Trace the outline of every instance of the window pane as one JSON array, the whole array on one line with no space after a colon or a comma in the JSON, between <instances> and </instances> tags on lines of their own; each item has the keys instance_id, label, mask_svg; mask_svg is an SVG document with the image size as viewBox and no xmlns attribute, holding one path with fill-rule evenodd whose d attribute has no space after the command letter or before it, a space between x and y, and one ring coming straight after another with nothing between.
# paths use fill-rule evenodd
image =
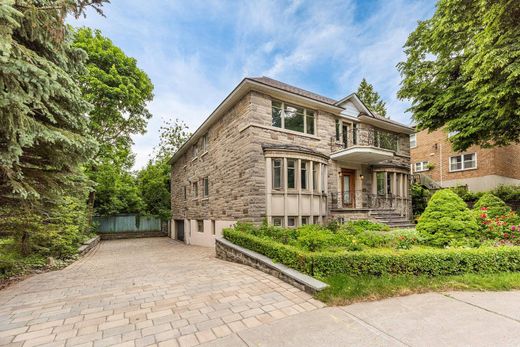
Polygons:
<instances>
[{"instance_id":1,"label":"window pane","mask_svg":"<svg viewBox=\"0 0 520 347\"><path fill-rule=\"evenodd\" d=\"M457 170L461 170L462 168L462 160L461 156L456 156L458 157L452 157L450 161L450 170L454 171Z\"/></svg>"},{"instance_id":2,"label":"window pane","mask_svg":"<svg viewBox=\"0 0 520 347\"><path fill-rule=\"evenodd\" d=\"M282 160L280 159L274 159L273 162L273 189L281 189L282 187Z\"/></svg>"},{"instance_id":3,"label":"window pane","mask_svg":"<svg viewBox=\"0 0 520 347\"><path fill-rule=\"evenodd\" d=\"M466 169L475 168L476 166L475 158L475 154L468 154L463 156L464 158L464 169Z\"/></svg>"},{"instance_id":4,"label":"window pane","mask_svg":"<svg viewBox=\"0 0 520 347\"><path fill-rule=\"evenodd\" d=\"M339 141L340 139L340 122L337 118L336 120L336 141Z\"/></svg>"},{"instance_id":5,"label":"window pane","mask_svg":"<svg viewBox=\"0 0 520 347\"><path fill-rule=\"evenodd\" d=\"M375 175L377 175L377 193L380 195L384 195L385 193L385 173L383 172L379 172Z\"/></svg>"},{"instance_id":6,"label":"window pane","mask_svg":"<svg viewBox=\"0 0 520 347\"><path fill-rule=\"evenodd\" d=\"M314 121L315 119L314 113L313 111L306 110L306 124L307 130L306 128L306 133L315 135Z\"/></svg>"},{"instance_id":7,"label":"window pane","mask_svg":"<svg viewBox=\"0 0 520 347\"><path fill-rule=\"evenodd\" d=\"M288 159L287 162L287 187L290 188L295 188L295 177L296 161L292 159Z\"/></svg>"},{"instance_id":8,"label":"window pane","mask_svg":"<svg viewBox=\"0 0 520 347\"><path fill-rule=\"evenodd\" d=\"M273 217L272 222L273 220L273 225L276 226L283 226L283 218L281 217Z\"/></svg>"},{"instance_id":9,"label":"window pane","mask_svg":"<svg viewBox=\"0 0 520 347\"><path fill-rule=\"evenodd\" d=\"M288 217L288 227L295 227L296 225L296 217Z\"/></svg>"},{"instance_id":10,"label":"window pane","mask_svg":"<svg viewBox=\"0 0 520 347\"><path fill-rule=\"evenodd\" d=\"M204 231L204 224L202 220L197 220L197 231L203 233Z\"/></svg>"},{"instance_id":11,"label":"window pane","mask_svg":"<svg viewBox=\"0 0 520 347\"><path fill-rule=\"evenodd\" d=\"M307 162L303 161L301 163L301 189L307 189L307 179L308 181L307 172Z\"/></svg>"},{"instance_id":12,"label":"window pane","mask_svg":"<svg viewBox=\"0 0 520 347\"><path fill-rule=\"evenodd\" d=\"M416 147L416 134L411 134L410 137L410 147Z\"/></svg>"},{"instance_id":13,"label":"window pane","mask_svg":"<svg viewBox=\"0 0 520 347\"><path fill-rule=\"evenodd\" d=\"M314 191L317 191L318 189L318 167L319 163L313 163L313 187Z\"/></svg>"},{"instance_id":14,"label":"window pane","mask_svg":"<svg viewBox=\"0 0 520 347\"><path fill-rule=\"evenodd\" d=\"M204 195L206 198L209 194L209 182L208 178L204 178Z\"/></svg>"},{"instance_id":15,"label":"window pane","mask_svg":"<svg viewBox=\"0 0 520 347\"><path fill-rule=\"evenodd\" d=\"M318 216L314 216L313 219L313 224L319 224L319 217Z\"/></svg>"},{"instance_id":16,"label":"window pane","mask_svg":"<svg viewBox=\"0 0 520 347\"><path fill-rule=\"evenodd\" d=\"M281 102L276 101L272 101L272 126L281 128L282 125L281 120Z\"/></svg>"},{"instance_id":17,"label":"window pane","mask_svg":"<svg viewBox=\"0 0 520 347\"><path fill-rule=\"evenodd\" d=\"M305 225L309 224L309 217L302 217L302 223L300 224Z\"/></svg>"},{"instance_id":18,"label":"window pane","mask_svg":"<svg viewBox=\"0 0 520 347\"><path fill-rule=\"evenodd\" d=\"M284 118L285 129L301 132L304 132L304 117L303 108L299 108L291 106L286 105L284 112L285 113Z\"/></svg>"}]
</instances>

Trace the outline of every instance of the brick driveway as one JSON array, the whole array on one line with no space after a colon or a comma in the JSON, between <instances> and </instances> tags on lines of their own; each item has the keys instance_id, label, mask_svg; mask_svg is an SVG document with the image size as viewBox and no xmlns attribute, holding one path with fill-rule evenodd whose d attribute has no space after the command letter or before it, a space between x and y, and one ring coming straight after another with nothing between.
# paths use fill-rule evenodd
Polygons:
<instances>
[{"instance_id":1,"label":"brick driveway","mask_svg":"<svg viewBox=\"0 0 520 347\"><path fill-rule=\"evenodd\" d=\"M166 346L191 346L220 338L241 330L258 326L301 312L313 310L324 305L307 294L271 276L245 266L215 259L213 250L193 246L189 247L166 238L109 241L103 242L85 257L63 270L37 275L0 291L0 345L25 346L45 345L52 346L106 346L110 345L139 346L153 345Z\"/></svg>"}]
</instances>

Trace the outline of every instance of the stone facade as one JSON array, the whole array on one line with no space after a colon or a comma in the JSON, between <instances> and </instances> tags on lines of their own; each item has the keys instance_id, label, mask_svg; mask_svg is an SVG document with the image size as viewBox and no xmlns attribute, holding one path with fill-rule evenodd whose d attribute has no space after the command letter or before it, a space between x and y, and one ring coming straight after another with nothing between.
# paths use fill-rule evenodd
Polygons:
<instances>
[{"instance_id":1,"label":"stone facade","mask_svg":"<svg viewBox=\"0 0 520 347\"><path fill-rule=\"evenodd\" d=\"M428 162L434 166L420 173L428 176L442 186L446 187L460 185L467 185L470 190L475 191L484 191L492 189L498 185L503 184L520 184L520 144L514 144L506 147L490 148L482 148L478 146L472 146L462 153L453 151L448 135L445 130L440 130L429 132L427 130L416 133L416 144L418 145L411 149L411 158L412 165L419 162ZM458 171L450 171L450 157L462 154L472 154L476 153L476 167L470 169Z\"/></svg>"},{"instance_id":2,"label":"stone facade","mask_svg":"<svg viewBox=\"0 0 520 347\"><path fill-rule=\"evenodd\" d=\"M251 88L225 110L222 115L203 131L197 131L188 147L172 161L172 176L171 183L173 220L184 221L185 242L207 245L213 245L215 237L221 236L221 229L239 221L259 223L264 221L273 222L273 218L282 218L281 223L290 226L293 219L295 224L314 222L324 223L330 215L330 193L340 191L341 179L337 174L344 168L355 170L356 190L371 193L374 189L372 176L377 169L371 165L340 160L331 160L330 155L340 149L340 145L335 139L337 119L352 125L357 122L359 129L375 129L370 125L359 121L354 117L343 117L339 108L289 94L281 95ZM279 128L272 126L272 100L279 100L312 110L315 116L315 131L313 135ZM271 188L273 158L296 159L296 173L297 189L277 191ZM399 142L398 150L393 157L395 163L409 165L409 133L394 133ZM300 187L302 163L307 163L309 172L307 190ZM205 197L205 177L208 181L208 191ZM306 149L298 153L293 148ZM175 229L172 234L175 238L178 233ZM403 198L406 191L402 190Z\"/></svg>"}]
</instances>

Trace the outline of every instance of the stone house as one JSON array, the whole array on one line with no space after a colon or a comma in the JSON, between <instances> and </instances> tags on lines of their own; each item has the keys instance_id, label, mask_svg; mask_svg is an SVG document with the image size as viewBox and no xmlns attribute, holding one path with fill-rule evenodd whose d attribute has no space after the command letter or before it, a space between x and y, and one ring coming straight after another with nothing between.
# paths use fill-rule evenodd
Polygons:
<instances>
[{"instance_id":1,"label":"stone house","mask_svg":"<svg viewBox=\"0 0 520 347\"><path fill-rule=\"evenodd\" d=\"M341 219L364 218L377 219L398 224L408 224L411 212L410 193L410 159L409 138L414 129L372 113L354 93L338 101L265 77L244 79L221 103L171 159L172 237L194 244L212 246L216 236L221 235L222 229L240 221L259 223L266 221L275 225L291 227L312 223L325 223L333 218Z\"/></svg>"},{"instance_id":2,"label":"stone house","mask_svg":"<svg viewBox=\"0 0 520 347\"><path fill-rule=\"evenodd\" d=\"M520 184L520 144L515 144L503 147L489 148L482 148L474 145L463 152L454 152L449 138L455 134L442 129L431 132L424 130L410 135L412 170L417 179L431 180L442 187L450 187L460 185L467 186L469 190L477 192L490 190L501 184Z\"/></svg>"}]
</instances>

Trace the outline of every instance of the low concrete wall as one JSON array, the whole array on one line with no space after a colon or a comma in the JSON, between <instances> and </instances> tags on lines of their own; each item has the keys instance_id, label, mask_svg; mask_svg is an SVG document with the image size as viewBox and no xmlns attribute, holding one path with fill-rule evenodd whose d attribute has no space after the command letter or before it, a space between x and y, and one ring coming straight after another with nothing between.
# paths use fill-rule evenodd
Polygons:
<instances>
[{"instance_id":1,"label":"low concrete wall","mask_svg":"<svg viewBox=\"0 0 520 347\"><path fill-rule=\"evenodd\" d=\"M288 267L282 264L273 262L270 258L253 251L244 248L236 245L224 239L220 238L216 240L216 254L218 258L229 261L247 265L278 278L308 293L313 294L326 288L328 285L309 276Z\"/></svg>"},{"instance_id":2,"label":"low concrete wall","mask_svg":"<svg viewBox=\"0 0 520 347\"><path fill-rule=\"evenodd\" d=\"M78 248L78 252L80 256L85 254L93 248L98 244L100 240L100 236L99 235L95 237L90 239L83 244L83 245Z\"/></svg>"},{"instance_id":3,"label":"low concrete wall","mask_svg":"<svg viewBox=\"0 0 520 347\"><path fill-rule=\"evenodd\" d=\"M128 239L135 238L158 237L166 237L168 233L164 233L160 231L148 231L144 232L127 232L105 233L98 233L102 240Z\"/></svg>"}]
</instances>

